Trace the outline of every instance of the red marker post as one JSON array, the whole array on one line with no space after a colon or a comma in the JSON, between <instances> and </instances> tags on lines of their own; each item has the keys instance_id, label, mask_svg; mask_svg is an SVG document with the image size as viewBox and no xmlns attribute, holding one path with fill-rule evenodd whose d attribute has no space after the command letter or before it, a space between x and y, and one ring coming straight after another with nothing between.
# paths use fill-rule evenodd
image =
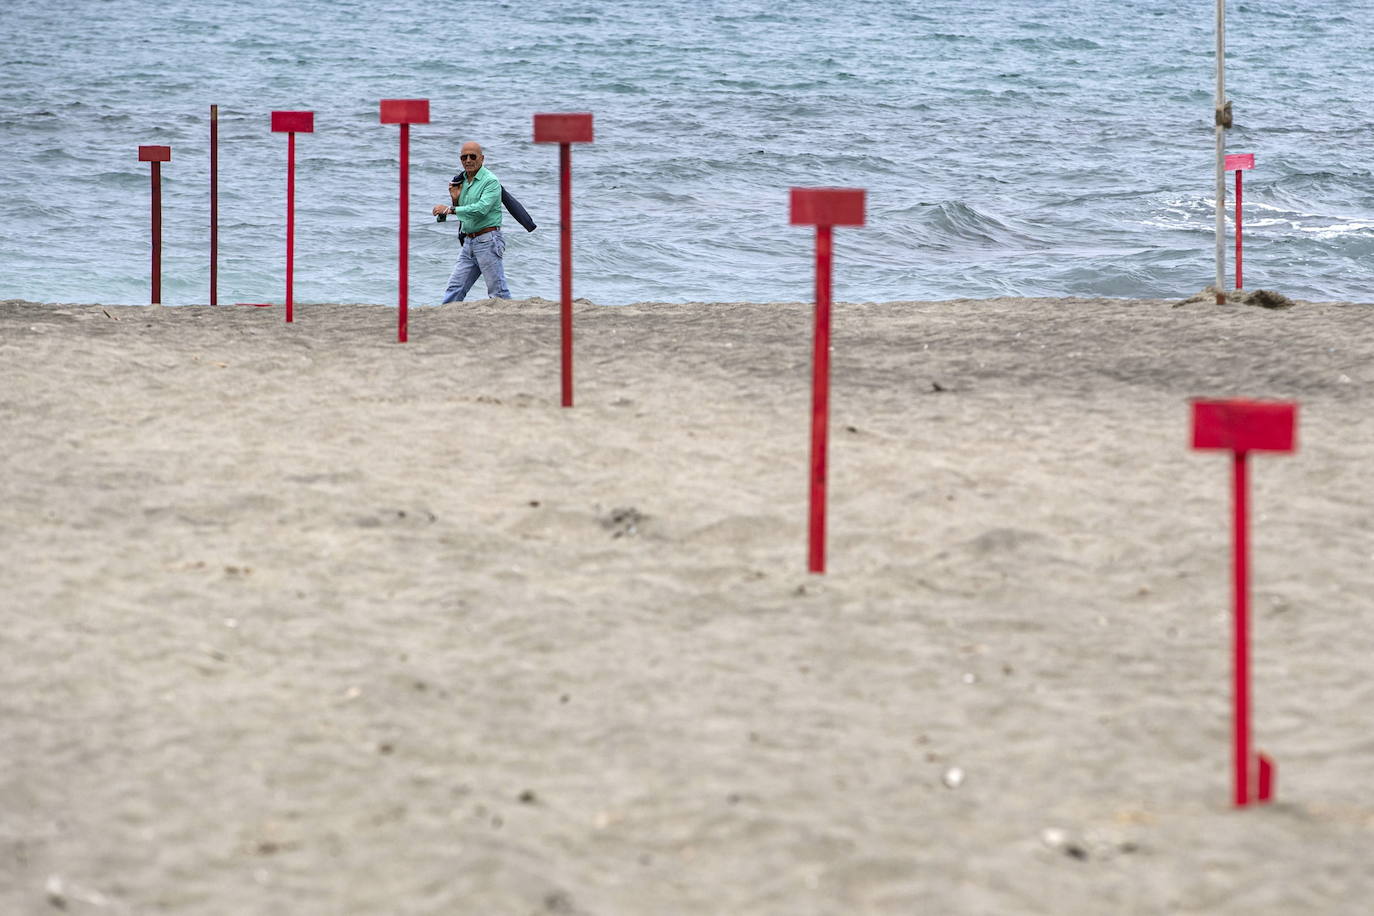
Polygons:
<instances>
[{"instance_id":1,"label":"red marker post","mask_svg":"<svg viewBox=\"0 0 1374 916\"><path fill-rule=\"evenodd\" d=\"M1250 451L1294 452L1297 404L1289 402L1261 402L1241 400L1200 401L1193 402L1193 449L1233 451L1234 521L1233 753L1234 805L1239 807L1273 800L1276 768L1269 756L1252 751L1249 639L1248 530L1248 490L1247 457Z\"/></svg>"},{"instance_id":2,"label":"red marker post","mask_svg":"<svg viewBox=\"0 0 1374 916\"><path fill-rule=\"evenodd\" d=\"M161 296L161 204L160 163L171 160L171 146L142 145L137 148L139 161L151 162L151 304L160 304Z\"/></svg>"},{"instance_id":3,"label":"red marker post","mask_svg":"<svg viewBox=\"0 0 1374 916\"><path fill-rule=\"evenodd\" d=\"M832 231L834 225L864 225L865 190L859 189L816 188L791 188L790 223L794 225L816 225L815 317L809 530L809 571L815 573L825 572L825 540L829 394L829 353L831 297Z\"/></svg>"},{"instance_id":4,"label":"red marker post","mask_svg":"<svg viewBox=\"0 0 1374 916\"><path fill-rule=\"evenodd\" d=\"M217 150L218 144L218 105L210 105L210 278L209 303L212 307L217 304L217 248L218 226L218 203L217 182L218 160Z\"/></svg>"},{"instance_id":5,"label":"red marker post","mask_svg":"<svg viewBox=\"0 0 1374 916\"><path fill-rule=\"evenodd\" d=\"M1243 289L1242 274L1242 171L1254 168L1254 154L1226 155L1223 168L1228 171L1235 170L1235 190L1236 212L1235 222L1236 238L1236 260L1235 279L1236 289Z\"/></svg>"},{"instance_id":6,"label":"red marker post","mask_svg":"<svg viewBox=\"0 0 1374 916\"><path fill-rule=\"evenodd\" d=\"M295 169L295 134L299 132L313 132L313 111L272 111L271 116L271 131L276 132L288 132L287 211L285 320L288 324L293 322L294 215Z\"/></svg>"},{"instance_id":7,"label":"red marker post","mask_svg":"<svg viewBox=\"0 0 1374 916\"><path fill-rule=\"evenodd\" d=\"M408 339L408 211L409 189L409 128L411 124L426 124L430 122L429 101L416 99L392 99L380 101L380 124L394 123L400 125L400 180L399 213L398 288L398 342L405 343Z\"/></svg>"},{"instance_id":8,"label":"red marker post","mask_svg":"<svg viewBox=\"0 0 1374 916\"><path fill-rule=\"evenodd\" d=\"M538 143L558 143L560 147L560 231L561 303L562 407L573 407L572 330L571 156L569 147L573 143L593 143L593 117L591 113L543 113L533 115L533 142Z\"/></svg>"}]
</instances>

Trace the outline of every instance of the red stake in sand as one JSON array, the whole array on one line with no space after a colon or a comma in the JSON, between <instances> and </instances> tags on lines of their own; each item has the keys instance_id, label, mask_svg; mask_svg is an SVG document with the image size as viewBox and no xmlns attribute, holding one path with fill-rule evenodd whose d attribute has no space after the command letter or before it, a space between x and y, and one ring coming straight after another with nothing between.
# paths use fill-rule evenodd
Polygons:
<instances>
[{"instance_id":1,"label":"red stake in sand","mask_svg":"<svg viewBox=\"0 0 1374 916\"><path fill-rule=\"evenodd\" d=\"M426 124L430 122L429 101L417 99L385 99L380 101L380 123L400 124L400 172L398 258L398 342L405 343L408 339L408 211L409 189L409 129L411 124Z\"/></svg>"},{"instance_id":2,"label":"red stake in sand","mask_svg":"<svg viewBox=\"0 0 1374 916\"><path fill-rule=\"evenodd\" d=\"M160 163L171 159L171 146L141 145L138 149L139 161L151 162L151 235L152 239L151 258L151 304L160 304L161 294L160 282L161 266L161 204Z\"/></svg>"},{"instance_id":3,"label":"red stake in sand","mask_svg":"<svg viewBox=\"0 0 1374 916\"><path fill-rule=\"evenodd\" d=\"M560 215L561 315L562 393L562 407L573 407L572 321L571 167L570 162L570 143L593 143L593 117L591 113L542 113L533 115L533 142L538 143L560 143Z\"/></svg>"},{"instance_id":4,"label":"red stake in sand","mask_svg":"<svg viewBox=\"0 0 1374 916\"><path fill-rule=\"evenodd\" d=\"M1238 154L1225 156L1224 166L1225 170L1234 170L1236 185L1235 189L1236 211L1235 223L1236 237L1236 258L1235 281L1236 289L1243 289L1242 276L1242 171L1252 169L1254 165L1254 154Z\"/></svg>"},{"instance_id":5,"label":"red stake in sand","mask_svg":"<svg viewBox=\"0 0 1374 916\"><path fill-rule=\"evenodd\" d=\"M210 105L210 278L209 303L212 307L217 304L217 257L218 211L217 177L218 159L217 151L218 141L218 105Z\"/></svg>"},{"instance_id":6,"label":"red stake in sand","mask_svg":"<svg viewBox=\"0 0 1374 916\"><path fill-rule=\"evenodd\" d=\"M1296 403L1235 400L1199 401L1193 403L1193 448L1232 450L1234 465L1234 609L1233 676L1234 719L1233 740L1234 802L1237 807L1273 800L1276 767L1267 755L1252 751L1248 595L1248 493L1247 456L1250 451L1290 452L1294 451Z\"/></svg>"},{"instance_id":7,"label":"red stake in sand","mask_svg":"<svg viewBox=\"0 0 1374 916\"><path fill-rule=\"evenodd\" d=\"M295 133L300 132L313 132L313 111L272 111L271 116L271 132L288 132L287 209L285 320L288 324L293 322L294 214L295 168Z\"/></svg>"},{"instance_id":8,"label":"red stake in sand","mask_svg":"<svg viewBox=\"0 0 1374 916\"><path fill-rule=\"evenodd\" d=\"M829 381L832 239L832 227L836 225L864 225L865 192L861 189L820 188L816 189L791 188L791 225L816 225L815 321L811 455L809 547L809 571L815 573L825 572L825 542Z\"/></svg>"}]
</instances>

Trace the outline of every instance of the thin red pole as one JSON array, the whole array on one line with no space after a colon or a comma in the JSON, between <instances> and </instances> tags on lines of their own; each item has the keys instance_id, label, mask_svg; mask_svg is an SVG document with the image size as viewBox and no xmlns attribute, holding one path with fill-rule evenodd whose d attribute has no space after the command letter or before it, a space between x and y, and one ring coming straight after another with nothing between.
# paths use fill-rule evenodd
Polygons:
<instances>
[{"instance_id":1,"label":"thin red pole","mask_svg":"<svg viewBox=\"0 0 1374 916\"><path fill-rule=\"evenodd\" d=\"M212 307L217 304L217 251L218 217L217 172L218 158L217 154L218 132L217 128L218 114L218 105L210 105L210 278L209 303Z\"/></svg>"},{"instance_id":2,"label":"thin red pole","mask_svg":"<svg viewBox=\"0 0 1374 916\"><path fill-rule=\"evenodd\" d=\"M1235 171L1236 189L1236 267L1236 289L1243 289L1242 278L1242 170L1238 169Z\"/></svg>"},{"instance_id":3,"label":"thin red pole","mask_svg":"<svg viewBox=\"0 0 1374 916\"><path fill-rule=\"evenodd\" d=\"M823 573L825 569L825 545L829 368L831 296L832 226L818 224L816 239L815 325L813 369L813 413L812 422L809 551L809 572Z\"/></svg>"},{"instance_id":4,"label":"thin red pole","mask_svg":"<svg viewBox=\"0 0 1374 916\"><path fill-rule=\"evenodd\" d=\"M151 271L151 304L160 304L161 298L160 278L161 262L161 232L162 228L161 211L160 161L151 161L151 214L152 236Z\"/></svg>"},{"instance_id":5,"label":"thin red pole","mask_svg":"<svg viewBox=\"0 0 1374 916\"><path fill-rule=\"evenodd\" d=\"M560 227L561 286L562 407L573 407L573 343L572 320L572 256L570 143L560 143Z\"/></svg>"},{"instance_id":6,"label":"thin red pole","mask_svg":"<svg viewBox=\"0 0 1374 916\"><path fill-rule=\"evenodd\" d=\"M1248 596L1248 494L1247 452L1238 449L1234 454L1234 648L1233 669L1234 718L1234 758L1235 806L1245 806L1249 801L1251 749Z\"/></svg>"},{"instance_id":7,"label":"thin red pole","mask_svg":"<svg viewBox=\"0 0 1374 916\"><path fill-rule=\"evenodd\" d=\"M293 323L293 271L294 249L294 201L295 131L288 132L287 218L286 288L285 299L285 322Z\"/></svg>"},{"instance_id":8,"label":"thin red pole","mask_svg":"<svg viewBox=\"0 0 1374 916\"><path fill-rule=\"evenodd\" d=\"M408 159L409 123L400 123L400 171L399 218L398 286L399 290L398 313L398 342L405 343L408 339L408 224L407 220L408 200Z\"/></svg>"}]
</instances>

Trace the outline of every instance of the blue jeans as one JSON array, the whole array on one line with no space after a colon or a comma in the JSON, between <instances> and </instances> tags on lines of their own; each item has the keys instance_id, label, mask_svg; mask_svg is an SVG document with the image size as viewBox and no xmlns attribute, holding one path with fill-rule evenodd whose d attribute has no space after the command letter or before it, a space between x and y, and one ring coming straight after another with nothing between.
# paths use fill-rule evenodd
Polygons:
<instances>
[{"instance_id":1,"label":"blue jeans","mask_svg":"<svg viewBox=\"0 0 1374 916\"><path fill-rule=\"evenodd\" d=\"M451 274L442 302L447 303L463 300L479 275L485 278L488 297L506 299L511 298L504 274L503 257L506 245L501 229L465 238L456 266Z\"/></svg>"}]
</instances>

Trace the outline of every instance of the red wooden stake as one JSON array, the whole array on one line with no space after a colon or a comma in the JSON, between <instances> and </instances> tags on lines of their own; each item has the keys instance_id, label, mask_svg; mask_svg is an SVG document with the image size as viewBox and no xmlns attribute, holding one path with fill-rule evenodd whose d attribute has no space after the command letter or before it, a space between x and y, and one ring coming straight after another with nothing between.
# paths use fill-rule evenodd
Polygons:
<instances>
[{"instance_id":1,"label":"red wooden stake","mask_svg":"<svg viewBox=\"0 0 1374 916\"><path fill-rule=\"evenodd\" d=\"M1237 154L1225 156L1224 166L1226 170L1235 170L1236 192L1236 263L1235 278L1236 289L1243 289L1242 268L1242 171L1254 168L1254 154Z\"/></svg>"},{"instance_id":2,"label":"red wooden stake","mask_svg":"<svg viewBox=\"0 0 1374 916\"><path fill-rule=\"evenodd\" d=\"M418 99L389 99L380 101L380 123L395 123L400 125L398 264L398 343L408 342L408 218L409 196L409 128L412 123L426 124L430 121L429 101Z\"/></svg>"},{"instance_id":3,"label":"red wooden stake","mask_svg":"<svg viewBox=\"0 0 1374 916\"><path fill-rule=\"evenodd\" d=\"M151 254L151 304L160 304L161 298L161 206L160 163L171 159L171 146L143 145L138 148L139 161L151 162L151 235L152 239Z\"/></svg>"},{"instance_id":4,"label":"red wooden stake","mask_svg":"<svg viewBox=\"0 0 1374 916\"><path fill-rule=\"evenodd\" d=\"M560 143L560 332L561 354L561 407L573 407L573 383L572 290L571 163L571 144Z\"/></svg>"},{"instance_id":5,"label":"red wooden stake","mask_svg":"<svg viewBox=\"0 0 1374 916\"><path fill-rule=\"evenodd\" d=\"M589 113L547 114L534 114L533 123L534 143L558 143L560 147L560 251L561 273L560 281L561 407L573 407L573 348L572 307L571 144L593 142L593 116Z\"/></svg>"},{"instance_id":6,"label":"red wooden stake","mask_svg":"<svg viewBox=\"0 0 1374 916\"><path fill-rule=\"evenodd\" d=\"M1233 451L1233 590L1234 612L1233 651L1233 800L1236 807L1273 800L1276 767L1267 755L1253 751L1250 666L1248 496L1248 452L1253 450L1293 452L1296 403L1231 401L1195 401L1193 405L1194 449L1224 449Z\"/></svg>"},{"instance_id":7,"label":"red wooden stake","mask_svg":"<svg viewBox=\"0 0 1374 916\"><path fill-rule=\"evenodd\" d=\"M399 127L400 149L399 169L398 260L398 342L408 342L408 215L409 161L408 156L410 123L401 123Z\"/></svg>"},{"instance_id":8,"label":"red wooden stake","mask_svg":"<svg viewBox=\"0 0 1374 916\"><path fill-rule=\"evenodd\" d=\"M1239 449L1233 453L1233 627L1233 768L1234 802L1237 807L1248 804L1251 779L1249 773L1252 757L1252 736L1251 715L1248 559L1248 495L1247 452Z\"/></svg>"},{"instance_id":9,"label":"red wooden stake","mask_svg":"<svg viewBox=\"0 0 1374 916\"><path fill-rule=\"evenodd\" d=\"M1235 170L1236 192L1236 262L1235 277L1236 289L1243 289L1242 270L1242 239L1243 235L1242 222L1242 170Z\"/></svg>"},{"instance_id":10,"label":"red wooden stake","mask_svg":"<svg viewBox=\"0 0 1374 916\"><path fill-rule=\"evenodd\" d=\"M218 217L217 172L218 158L217 154L218 136L218 105L210 105L210 278L209 301L211 306L217 305L217 251Z\"/></svg>"},{"instance_id":11,"label":"red wooden stake","mask_svg":"<svg viewBox=\"0 0 1374 916\"><path fill-rule=\"evenodd\" d=\"M271 116L271 131L288 133L288 155L286 216L287 222L285 296L285 322L293 323L294 226L295 170L295 133L300 132L313 132L313 111L272 111Z\"/></svg>"},{"instance_id":12,"label":"red wooden stake","mask_svg":"<svg viewBox=\"0 0 1374 916\"><path fill-rule=\"evenodd\" d=\"M811 573L825 572L825 546L829 395L829 365L831 310L832 227L836 225L864 225L864 191L860 189L813 189L791 188L790 224L816 225L815 318L808 557L808 568Z\"/></svg>"},{"instance_id":13,"label":"red wooden stake","mask_svg":"<svg viewBox=\"0 0 1374 916\"><path fill-rule=\"evenodd\" d=\"M285 316L285 320L288 324L293 322L294 207L295 132L289 132L288 137L287 211Z\"/></svg>"},{"instance_id":14,"label":"red wooden stake","mask_svg":"<svg viewBox=\"0 0 1374 916\"><path fill-rule=\"evenodd\" d=\"M151 275L152 279L151 304L160 304L161 300L160 278L161 272L161 237L162 229L161 208L160 161L151 161L151 218L153 243L151 261Z\"/></svg>"},{"instance_id":15,"label":"red wooden stake","mask_svg":"<svg viewBox=\"0 0 1374 916\"><path fill-rule=\"evenodd\" d=\"M813 395L812 418L808 569L812 572L824 572L825 557L826 497L828 442L829 388L829 363L831 316L831 277L833 230L830 225L817 225L816 229L815 320L813 360Z\"/></svg>"}]
</instances>

